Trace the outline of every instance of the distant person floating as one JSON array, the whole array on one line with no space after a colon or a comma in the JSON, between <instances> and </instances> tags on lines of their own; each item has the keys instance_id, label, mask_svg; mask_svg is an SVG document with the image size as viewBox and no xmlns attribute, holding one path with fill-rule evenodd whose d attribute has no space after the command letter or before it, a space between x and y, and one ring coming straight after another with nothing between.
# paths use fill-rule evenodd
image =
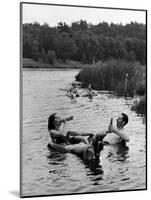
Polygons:
<instances>
[{"instance_id":1,"label":"distant person floating","mask_svg":"<svg viewBox=\"0 0 151 200\"><path fill-rule=\"evenodd\" d=\"M73 119L73 117L72 116L68 118L62 119L61 118L57 113L54 113L48 117L48 129L50 136L50 143L47 145L52 149L62 153L72 153L80 156L81 157L86 161L97 160L99 159L101 150L103 149L103 145L102 141L105 136L110 132L108 131L100 131L100 132L96 134L79 132L71 131L67 131L67 122ZM89 136L86 140L84 136ZM64 126L61 128L62 124Z\"/></svg>"},{"instance_id":2,"label":"distant person floating","mask_svg":"<svg viewBox=\"0 0 151 200\"><path fill-rule=\"evenodd\" d=\"M88 87L86 95L87 96L90 98L94 97L92 96L97 96L97 94L92 88L91 84L89 84Z\"/></svg>"},{"instance_id":3,"label":"distant person floating","mask_svg":"<svg viewBox=\"0 0 151 200\"><path fill-rule=\"evenodd\" d=\"M67 96L68 96L72 97L70 98L79 97L79 95L78 91L76 87L76 84L74 83L73 82L71 88L67 90Z\"/></svg>"}]
</instances>

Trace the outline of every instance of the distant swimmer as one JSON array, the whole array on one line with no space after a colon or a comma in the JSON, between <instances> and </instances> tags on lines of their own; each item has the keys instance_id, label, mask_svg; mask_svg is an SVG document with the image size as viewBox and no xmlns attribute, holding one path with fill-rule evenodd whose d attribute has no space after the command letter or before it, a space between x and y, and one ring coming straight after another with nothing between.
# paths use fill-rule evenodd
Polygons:
<instances>
[{"instance_id":1,"label":"distant swimmer","mask_svg":"<svg viewBox=\"0 0 151 200\"><path fill-rule=\"evenodd\" d=\"M92 96L97 96L97 94L92 88L91 84L89 84L86 96L88 96L90 98L94 97Z\"/></svg>"},{"instance_id":2,"label":"distant swimmer","mask_svg":"<svg viewBox=\"0 0 151 200\"><path fill-rule=\"evenodd\" d=\"M73 98L75 97L79 97L79 95L78 91L76 87L76 84L74 83L72 83L72 85L70 89L68 90L67 91L67 96L69 96Z\"/></svg>"}]
</instances>

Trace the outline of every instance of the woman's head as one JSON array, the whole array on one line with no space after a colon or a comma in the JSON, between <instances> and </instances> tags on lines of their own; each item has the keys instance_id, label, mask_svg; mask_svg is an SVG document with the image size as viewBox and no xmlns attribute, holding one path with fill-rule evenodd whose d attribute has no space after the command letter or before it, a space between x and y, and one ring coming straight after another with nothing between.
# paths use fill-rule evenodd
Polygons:
<instances>
[{"instance_id":1,"label":"woman's head","mask_svg":"<svg viewBox=\"0 0 151 200\"><path fill-rule=\"evenodd\" d=\"M48 119L48 129L49 131L53 129L56 129L56 127L60 127L61 125L61 119L57 113L54 113L50 115Z\"/></svg>"}]
</instances>

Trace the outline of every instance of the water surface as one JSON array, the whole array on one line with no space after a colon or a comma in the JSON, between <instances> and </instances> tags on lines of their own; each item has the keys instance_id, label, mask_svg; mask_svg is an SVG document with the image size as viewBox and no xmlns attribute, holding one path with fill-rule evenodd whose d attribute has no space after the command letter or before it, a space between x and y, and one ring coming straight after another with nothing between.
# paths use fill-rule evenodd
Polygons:
<instances>
[{"instance_id":1,"label":"water surface","mask_svg":"<svg viewBox=\"0 0 151 200\"><path fill-rule=\"evenodd\" d=\"M23 70L23 125L22 166L22 192L23 196L47 195L76 193L99 192L107 191L145 189L146 185L146 156L145 125L142 117L137 116L134 112L130 111L130 107L132 103L132 99L126 100L123 98L117 98L108 94L100 94L91 100L84 97L80 97L75 99L71 99L65 95L65 91L69 86L78 72L78 70L28 70ZM46 148L49 141L49 137L47 129L47 124L48 116L55 112L59 113L62 116L74 115L74 120L69 123L68 128L71 130L82 131L96 133L102 130L106 130L111 117L115 118L122 112L128 113L129 119L129 123L125 129L130 138L130 142L127 144L128 148L123 148L115 145L105 146L100 157L100 163L97 163L89 165L84 164L82 160L75 155L69 154L63 154L51 151Z\"/></svg>"}]
</instances>

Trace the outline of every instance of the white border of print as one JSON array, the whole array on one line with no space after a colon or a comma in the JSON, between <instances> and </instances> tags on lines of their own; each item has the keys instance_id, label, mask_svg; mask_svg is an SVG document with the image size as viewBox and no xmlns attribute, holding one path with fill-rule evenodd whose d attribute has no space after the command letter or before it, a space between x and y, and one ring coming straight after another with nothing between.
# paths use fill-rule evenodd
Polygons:
<instances>
[{"instance_id":1,"label":"white border of print","mask_svg":"<svg viewBox=\"0 0 151 200\"><path fill-rule=\"evenodd\" d=\"M19 145L20 141L19 134L19 70L19 6L19 0L6 0L1 2L0 13L1 24L0 39L0 53L1 57L0 80L0 90L1 94L0 103L0 121L1 127L0 150L0 195L1 199L11 200L12 199L18 199L19 195L19 150ZM150 81L151 68L149 67L151 63L151 59L149 58L151 46L150 40L151 34L151 26L149 26L151 19L151 5L149 5L150 0L129 0L125 1L115 0L92 0L45 0L44 2L41 0L26 0L26 2L50 3L63 4L72 4L89 6L110 7L121 8L144 9L148 9L148 90L151 91L150 86ZM79 198L82 200L90 199L100 200L98 199L106 200L110 199L115 200L118 198L122 198L122 200L137 198L137 200L148 199L151 194L151 160L148 156L148 191L142 191L110 193L91 194L77 195L72 195L72 200ZM151 125L148 123L148 154L151 155L151 139L149 133L151 129ZM62 199L62 198L67 200L71 198L71 196L59 196L55 197L50 198L56 199ZM150 97L149 91L148 94L148 112L150 109L149 101ZM148 113L148 122L151 121L149 111ZM46 198L46 200L51 197L40 197L36 199Z\"/></svg>"}]
</instances>

